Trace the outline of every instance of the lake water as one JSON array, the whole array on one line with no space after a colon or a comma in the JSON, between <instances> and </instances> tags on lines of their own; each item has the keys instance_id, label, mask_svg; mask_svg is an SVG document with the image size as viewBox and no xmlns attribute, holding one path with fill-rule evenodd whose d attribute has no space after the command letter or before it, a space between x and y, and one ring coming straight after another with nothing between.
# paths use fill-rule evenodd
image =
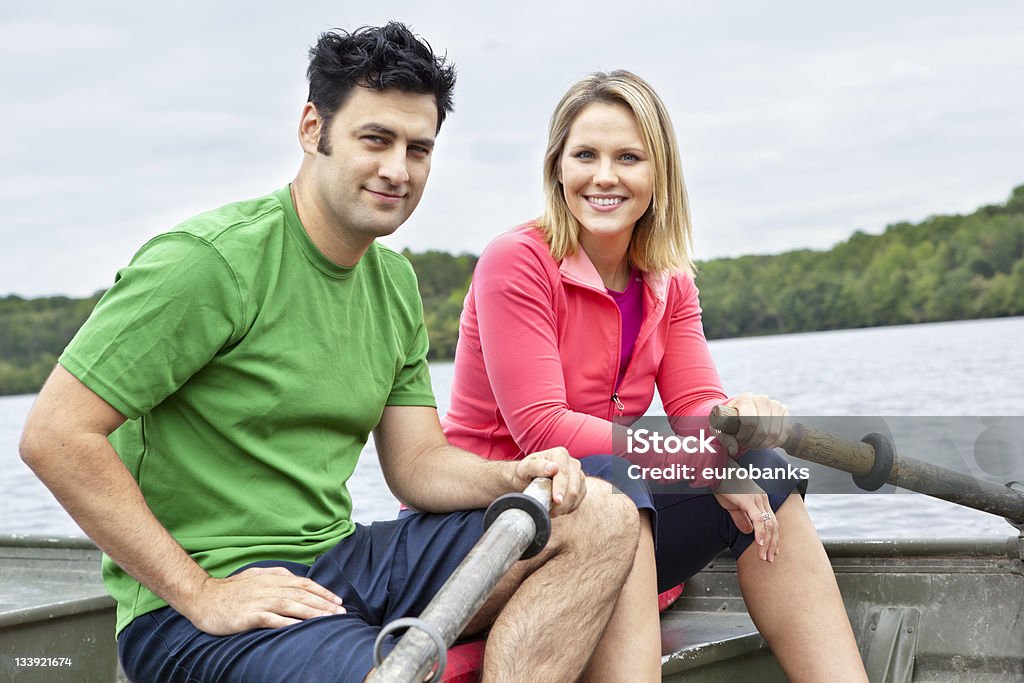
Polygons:
<instances>
[{"instance_id":1,"label":"lake water","mask_svg":"<svg viewBox=\"0 0 1024 683\"><path fill-rule=\"evenodd\" d=\"M1024 414L1024 317L813 333L716 341L710 345L728 394L749 391L769 394L787 403L795 416L987 416ZM1017 532L1000 518L912 493L863 495L815 494L814 478L807 506L823 538L961 537L966 536L1004 537ZM20 431L34 396L0 397L0 533L53 534L81 534L80 530L20 460L16 452ZM384 482L371 440L349 485L355 505L353 517L362 522L393 517L398 506ZM452 378L452 364L439 362L430 368L441 412L445 411ZM1024 465L1018 457L1010 463L1004 480L1024 480ZM958 423L978 422L964 417Z\"/></svg>"}]
</instances>

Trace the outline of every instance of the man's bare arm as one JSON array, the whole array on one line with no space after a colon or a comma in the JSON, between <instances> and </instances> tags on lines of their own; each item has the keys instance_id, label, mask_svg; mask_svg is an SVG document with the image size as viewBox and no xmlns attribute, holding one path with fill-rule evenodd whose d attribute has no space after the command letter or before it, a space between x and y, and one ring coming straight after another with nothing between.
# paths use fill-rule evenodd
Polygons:
<instances>
[{"instance_id":1,"label":"man's bare arm","mask_svg":"<svg viewBox=\"0 0 1024 683\"><path fill-rule=\"evenodd\" d=\"M450 445L444 435L434 408L425 407L390 406L385 408L382 419L373 433L382 469L389 486L402 501L420 511L438 513L487 507L498 496L514 491L521 491L536 477L553 477L553 514L564 514L574 509L585 496L585 478L577 461L563 448L556 448L532 454L521 461L499 461L489 460Z\"/></svg>"},{"instance_id":2,"label":"man's bare arm","mask_svg":"<svg viewBox=\"0 0 1024 683\"><path fill-rule=\"evenodd\" d=\"M135 481L106 437L124 422L125 418L59 364L46 382L29 415L20 444L21 457L49 489L89 537L123 569L193 622L197 628L219 636L261 627L279 627L307 618L343 612L338 596L307 579L295 576L283 568L251 569L227 579L212 579L183 549L152 513Z\"/></svg>"}]
</instances>

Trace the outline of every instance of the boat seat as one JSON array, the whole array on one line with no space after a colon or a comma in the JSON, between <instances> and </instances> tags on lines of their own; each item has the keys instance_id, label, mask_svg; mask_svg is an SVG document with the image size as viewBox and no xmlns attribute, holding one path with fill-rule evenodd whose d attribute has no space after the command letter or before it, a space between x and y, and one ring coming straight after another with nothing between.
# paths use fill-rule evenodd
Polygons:
<instances>
[{"instance_id":1,"label":"boat seat","mask_svg":"<svg viewBox=\"0 0 1024 683\"><path fill-rule=\"evenodd\" d=\"M53 539L34 537L9 537L0 542L0 680L91 681L118 681L119 676L114 637L115 602L105 591L99 575L100 552L85 539ZM16 657L68 658L68 664L46 669L19 670L12 668Z\"/></svg>"},{"instance_id":2,"label":"boat seat","mask_svg":"<svg viewBox=\"0 0 1024 683\"><path fill-rule=\"evenodd\" d=\"M93 612L109 612L112 616L115 603L106 592L98 572L100 553L85 540L60 541L31 538L20 547L13 544L3 547L0 553L0 627L20 625ZM54 547L33 547L48 544Z\"/></svg>"},{"instance_id":3,"label":"boat seat","mask_svg":"<svg viewBox=\"0 0 1024 683\"><path fill-rule=\"evenodd\" d=\"M669 677L727 660L767 650L767 645L746 612L736 611L666 611L661 617L662 647L662 677Z\"/></svg>"},{"instance_id":4,"label":"boat seat","mask_svg":"<svg viewBox=\"0 0 1024 683\"><path fill-rule=\"evenodd\" d=\"M767 646L746 612L707 611L669 611L661 615L662 645L662 675L667 678L730 659L766 650ZM442 680L450 683L474 683L479 680L485 641L475 641L457 645L449 650L449 665Z\"/></svg>"}]
</instances>

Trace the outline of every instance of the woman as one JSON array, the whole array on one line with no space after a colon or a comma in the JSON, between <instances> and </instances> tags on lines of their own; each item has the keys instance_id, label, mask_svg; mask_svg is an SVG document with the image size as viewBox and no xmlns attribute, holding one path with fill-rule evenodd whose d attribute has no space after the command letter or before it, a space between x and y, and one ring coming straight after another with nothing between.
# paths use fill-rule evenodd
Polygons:
<instances>
[{"instance_id":1,"label":"woman","mask_svg":"<svg viewBox=\"0 0 1024 683\"><path fill-rule=\"evenodd\" d=\"M706 425L711 408L722 403L736 407L744 417L740 434L717 436L737 467L786 465L772 450L786 438L788 409L765 396L745 394L729 399L723 392L703 334L693 273L689 212L674 133L664 105L646 82L626 70L588 75L569 89L552 116L544 165L545 215L495 239L481 255L462 316L450 407L443 424L450 442L489 458L513 459L544 448L564 446L577 458L614 452L625 423L647 411L656 386L677 431L683 422ZM660 654L655 595L694 574L726 546L736 555L740 583L750 614L791 680L867 680L830 566L793 481L777 482L770 496L750 481L731 481L714 492L668 490L652 482L656 513L643 515L646 525L634 568L650 596L650 610L614 622L605 636L635 640L638 659L591 668L608 672L607 679L656 680ZM698 477L693 486L718 485Z\"/></svg>"}]
</instances>

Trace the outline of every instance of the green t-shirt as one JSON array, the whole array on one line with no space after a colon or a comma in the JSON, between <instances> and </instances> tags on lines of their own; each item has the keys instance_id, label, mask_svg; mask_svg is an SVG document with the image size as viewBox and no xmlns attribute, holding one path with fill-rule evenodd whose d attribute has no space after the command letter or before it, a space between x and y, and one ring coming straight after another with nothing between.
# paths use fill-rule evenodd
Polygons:
<instances>
[{"instance_id":1,"label":"green t-shirt","mask_svg":"<svg viewBox=\"0 0 1024 683\"><path fill-rule=\"evenodd\" d=\"M158 519L203 568L218 578L259 559L310 563L353 531L350 496L346 485L366 441L386 405L435 406L426 361L428 342L414 273L406 258L374 243L354 268L341 267L328 260L308 238L285 188L269 196L237 203L198 216L147 243L122 271L58 362L129 420L109 437ZM103 568L105 585L118 603L117 632L138 616L166 604L105 557Z\"/></svg>"}]
</instances>

